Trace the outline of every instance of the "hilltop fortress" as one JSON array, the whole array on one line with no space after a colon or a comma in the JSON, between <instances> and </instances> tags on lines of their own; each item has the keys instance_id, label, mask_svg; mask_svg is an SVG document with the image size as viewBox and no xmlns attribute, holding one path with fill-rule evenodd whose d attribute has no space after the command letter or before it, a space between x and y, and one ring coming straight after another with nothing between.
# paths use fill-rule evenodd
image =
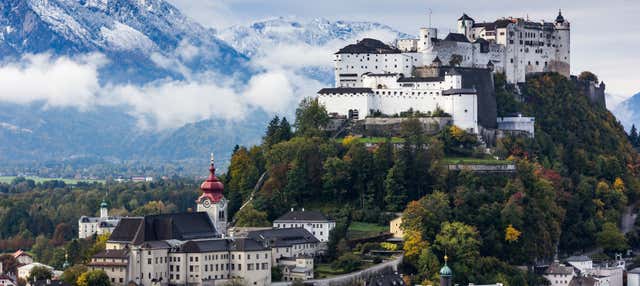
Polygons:
<instances>
[{"instance_id":1,"label":"hilltop fortress","mask_svg":"<svg viewBox=\"0 0 640 286\"><path fill-rule=\"evenodd\" d=\"M526 75L545 72L557 72L565 76L570 77L570 24L559 12L554 22L535 22L519 18L503 18L492 22L476 23L472 18L465 14L457 20L457 33L451 33L440 39L436 28L420 28L418 39L398 39L392 45L373 39L365 39L340 49L335 55L335 87L322 89L318 93L319 101L325 105L330 114L358 120L373 114L399 114L410 109L428 114L442 111L450 116L454 124L472 133L480 133L480 128L494 129L504 127L513 130L533 130L533 118L519 119L497 118L492 73L503 73L510 84L525 83Z\"/></svg>"}]
</instances>

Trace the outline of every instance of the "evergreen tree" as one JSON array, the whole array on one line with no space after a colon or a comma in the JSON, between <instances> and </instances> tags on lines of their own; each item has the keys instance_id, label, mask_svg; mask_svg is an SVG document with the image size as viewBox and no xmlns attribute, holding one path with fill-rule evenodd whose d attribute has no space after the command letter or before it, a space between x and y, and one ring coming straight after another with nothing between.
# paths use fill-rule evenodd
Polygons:
<instances>
[{"instance_id":1,"label":"evergreen tree","mask_svg":"<svg viewBox=\"0 0 640 286\"><path fill-rule=\"evenodd\" d=\"M269 147L279 142L279 138L277 138L280 128L280 120L278 116L276 115L268 124L265 136L263 136L263 141L265 145Z\"/></svg>"},{"instance_id":2,"label":"evergreen tree","mask_svg":"<svg viewBox=\"0 0 640 286\"><path fill-rule=\"evenodd\" d=\"M278 132L278 136L279 142L286 141L290 140L292 138L293 134L292 129L291 131L291 126L286 117L282 117L284 118L281 120Z\"/></svg>"},{"instance_id":3,"label":"evergreen tree","mask_svg":"<svg viewBox=\"0 0 640 286\"><path fill-rule=\"evenodd\" d=\"M630 131L629 135L629 139L631 143L634 147L636 147L640 146L640 140L637 129L636 130L635 124L633 124Z\"/></svg>"}]
</instances>

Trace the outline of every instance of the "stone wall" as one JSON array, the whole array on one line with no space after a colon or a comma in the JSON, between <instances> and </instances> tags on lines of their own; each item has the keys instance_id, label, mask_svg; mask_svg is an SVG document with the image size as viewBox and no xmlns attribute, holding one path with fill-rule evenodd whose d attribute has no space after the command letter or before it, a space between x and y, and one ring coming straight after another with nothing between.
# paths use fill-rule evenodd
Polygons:
<instances>
[{"instance_id":1,"label":"stone wall","mask_svg":"<svg viewBox=\"0 0 640 286\"><path fill-rule=\"evenodd\" d=\"M497 114L497 110L495 90L494 86L493 75L490 69L478 68L452 67L450 66L425 66L414 69L414 76L419 77L432 77L443 76L453 69L462 76L462 88L474 88L477 92L478 124L485 128L497 128L496 120Z\"/></svg>"},{"instance_id":2,"label":"stone wall","mask_svg":"<svg viewBox=\"0 0 640 286\"><path fill-rule=\"evenodd\" d=\"M357 285L361 285L371 277L375 275L386 273L392 273L397 271L399 264L401 264L403 260L402 254L401 256L363 270L330 278L322 279L316 279L304 281L305 285L324 286L338 286ZM273 282L271 286L288 286L292 285L292 282Z\"/></svg>"},{"instance_id":3,"label":"stone wall","mask_svg":"<svg viewBox=\"0 0 640 286\"><path fill-rule=\"evenodd\" d=\"M402 122L409 118L376 118L370 117L363 120L360 120L356 122L351 131L354 134L359 134L364 136L373 137L400 136ZM452 123L452 117L426 117L424 118L418 118L425 132L430 135L436 134L446 126Z\"/></svg>"}]
</instances>

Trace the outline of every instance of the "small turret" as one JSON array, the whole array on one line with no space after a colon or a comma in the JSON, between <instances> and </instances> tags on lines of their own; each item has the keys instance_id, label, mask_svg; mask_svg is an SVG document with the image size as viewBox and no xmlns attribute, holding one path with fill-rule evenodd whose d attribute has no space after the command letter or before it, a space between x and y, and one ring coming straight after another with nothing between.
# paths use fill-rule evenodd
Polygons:
<instances>
[{"instance_id":1,"label":"small turret","mask_svg":"<svg viewBox=\"0 0 640 286\"><path fill-rule=\"evenodd\" d=\"M451 286L452 284L453 271L447 266L448 257L446 254L444 257L444 261L445 261L444 265L440 270L439 275L440 273L440 286Z\"/></svg>"},{"instance_id":2,"label":"small turret","mask_svg":"<svg viewBox=\"0 0 640 286\"><path fill-rule=\"evenodd\" d=\"M107 218L108 216L108 204L104 198L100 205L100 217L103 218Z\"/></svg>"},{"instance_id":3,"label":"small turret","mask_svg":"<svg viewBox=\"0 0 640 286\"><path fill-rule=\"evenodd\" d=\"M557 17L556 18L555 22L561 24L565 22L565 20L563 16L562 17L562 13L560 9L559 12L559 13Z\"/></svg>"},{"instance_id":4,"label":"small turret","mask_svg":"<svg viewBox=\"0 0 640 286\"><path fill-rule=\"evenodd\" d=\"M462 18L461 16L458 20L458 33L463 34L469 38L470 36L471 29L472 29L475 22L474 20L465 13L463 13Z\"/></svg>"}]
</instances>

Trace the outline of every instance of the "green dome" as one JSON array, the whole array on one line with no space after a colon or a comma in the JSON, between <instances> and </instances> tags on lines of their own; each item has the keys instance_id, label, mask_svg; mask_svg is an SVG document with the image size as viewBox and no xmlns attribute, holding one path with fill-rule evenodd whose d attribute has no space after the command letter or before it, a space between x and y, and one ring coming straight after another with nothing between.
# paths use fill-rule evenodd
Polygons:
<instances>
[{"instance_id":1,"label":"green dome","mask_svg":"<svg viewBox=\"0 0 640 286\"><path fill-rule=\"evenodd\" d=\"M107 208L108 206L109 205L105 202L107 201L102 201L100 205L100 208Z\"/></svg>"},{"instance_id":2,"label":"green dome","mask_svg":"<svg viewBox=\"0 0 640 286\"><path fill-rule=\"evenodd\" d=\"M440 275L443 276L449 276L449 277L453 276L453 272L452 271L448 266L446 263L440 270Z\"/></svg>"}]
</instances>

